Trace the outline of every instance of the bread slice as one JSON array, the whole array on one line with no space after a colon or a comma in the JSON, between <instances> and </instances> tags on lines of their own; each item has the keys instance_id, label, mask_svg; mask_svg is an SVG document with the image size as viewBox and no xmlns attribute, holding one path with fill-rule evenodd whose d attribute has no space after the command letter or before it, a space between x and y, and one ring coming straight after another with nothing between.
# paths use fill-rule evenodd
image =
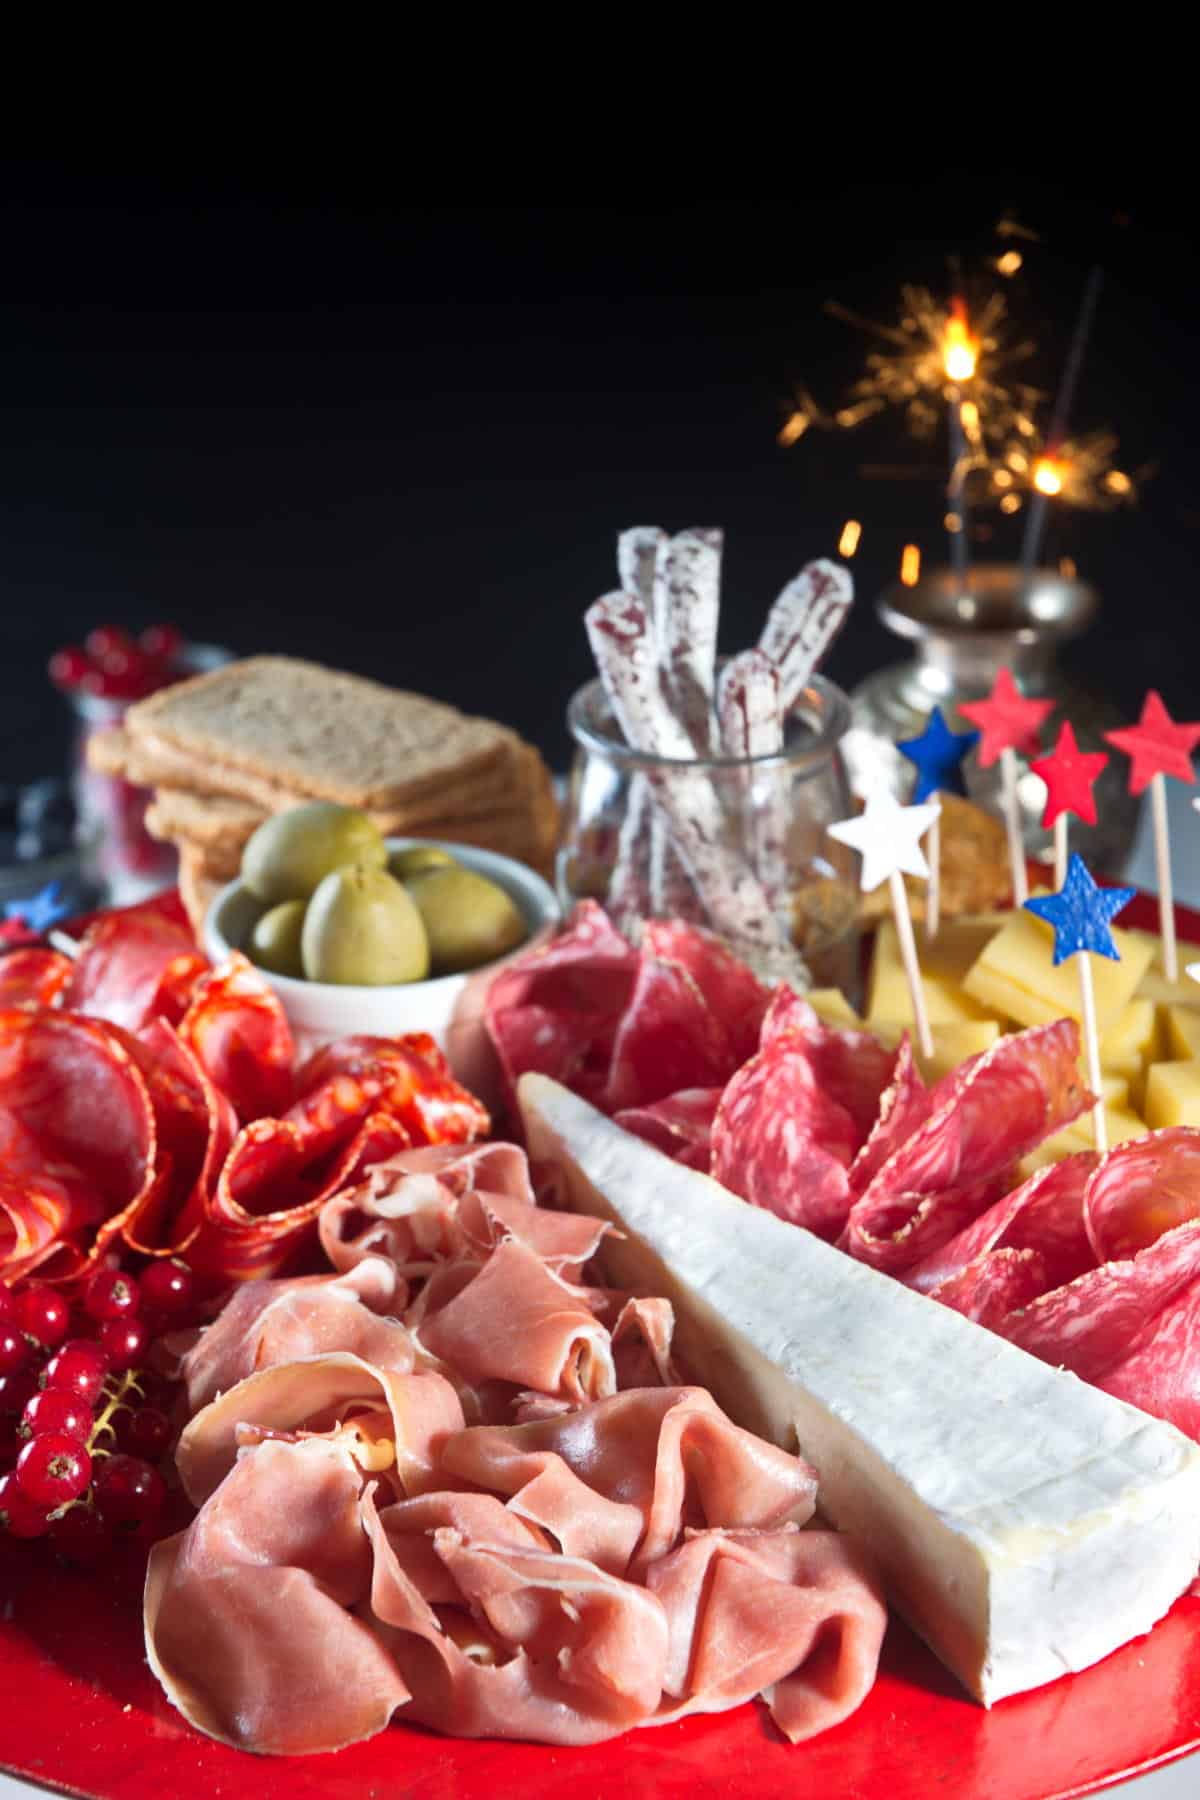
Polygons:
<instances>
[{"instance_id":1,"label":"bread slice","mask_svg":"<svg viewBox=\"0 0 1200 1800\"><path fill-rule=\"evenodd\" d=\"M127 714L127 729L136 742L147 734L195 758L221 764L304 797L320 798L373 811L399 809L471 774L481 773L505 757L510 734L491 721L469 717L443 703L314 664L279 656L258 656L226 665L167 688L134 705Z\"/></svg>"},{"instance_id":2,"label":"bread slice","mask_svg":"<svg viewBox=\"0 0 1200 1800\"><path fill-rule=\"evenodd\" d=\"M204 926L209 908L223 884L221 880L215 879L207 872L202 851L183 845L180 849L180 862L178 880L181 900L196 938L202 942Z\"/></svg>"},{"instance_id":3,"label":"bread slice","mask_svg":"<svg viewBox=\"0 0 1200 1800\"><path fill-rule=\"evenodd\" d=\"M147 811L146 823L149 834L160 841L184 840L202 850L239 856L250 836L269 815L245 802L221 796L204 796L168 787L158 787Z\"/></svg>"}]
</instances>

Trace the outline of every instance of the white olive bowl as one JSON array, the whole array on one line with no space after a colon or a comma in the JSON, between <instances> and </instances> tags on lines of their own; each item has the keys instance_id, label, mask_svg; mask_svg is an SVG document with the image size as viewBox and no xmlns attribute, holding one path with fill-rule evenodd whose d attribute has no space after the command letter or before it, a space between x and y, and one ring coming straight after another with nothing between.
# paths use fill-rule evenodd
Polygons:
<instances>
[{"instance_id":1,"label":"white olive bowl","mask_svg":"<svg viewBox=\"0 0 1200 1800\"><path fill-rule=\"evenodd\" d=\"M410 983L373 986L315 982L260 971L280 997L302 1055L338 1038L351 1035L391 1036L415 1032L429 1033L445 1053L456 1075L490 1103L495 1103L495 1069L482 1023L484 997L493 975L536 941L551 935L560 917L559 903L547 882L525 865L494 852L436 839L388 838L389 853L428 845L446 851L462 866L475 871L503 889L517 905L529 930L526 940L509 955L473 970ZM204 949L214 963L245 947L263 907L238 878L222 888L210 907L204 930Z\"/></svg>"}]
</instances>

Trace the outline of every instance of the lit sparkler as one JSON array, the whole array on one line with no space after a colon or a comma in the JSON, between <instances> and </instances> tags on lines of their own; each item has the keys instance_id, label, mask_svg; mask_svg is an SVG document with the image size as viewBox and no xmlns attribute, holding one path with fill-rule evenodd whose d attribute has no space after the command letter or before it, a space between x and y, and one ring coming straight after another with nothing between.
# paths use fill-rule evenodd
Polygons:
<instances>
[{"instance_id":1,"label":"lit sparkler","mask_svg":"<svg viewBox=\"0 0 1200 1800\"><path fill-rule=\"evenodd\" d=\"M1039 433L1011 441L985 470L973 496L978 503L997 502L1006 513L1017 513L1032 495L1052 502L1057 506L1093 511L1105 511L1136 502L1139 484L1149 471L1128 472L1113 463L1119 440L1113 432L1098 430L1064 442L1052 449Z\"/></svg>"}]
</instances>

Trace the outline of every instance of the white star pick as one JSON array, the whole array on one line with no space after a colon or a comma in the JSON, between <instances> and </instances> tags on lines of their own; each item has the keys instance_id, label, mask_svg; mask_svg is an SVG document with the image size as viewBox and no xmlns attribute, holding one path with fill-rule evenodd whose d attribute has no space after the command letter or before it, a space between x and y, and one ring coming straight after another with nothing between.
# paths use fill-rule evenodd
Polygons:
<instances>
[{"instance_id":1,"label":"white star pick","mask_svg":"<svg viewBox=\"0 0 1200 1800\"><path fill-rule=\"evenodd\" d=\"M878 788L870 794L862 814L827 827L830 836L860 853L862 858L861 887L864 892L871 892L897 871L928 880L930 869L919 842L939 815L941 805L935 800L919 805L901 806L889 790Z\"/></svg>"},{"instance_id":2,"label":"white star pick","mask_svg":"<svg viewBox=\"0 0 1200 1800\"><path fill-rule=\"evenodd\" d=\"M1200 961L1187 964L1185 968L1186 975L1194 981L1200 984Z\"/></svg>"}]
</instances>

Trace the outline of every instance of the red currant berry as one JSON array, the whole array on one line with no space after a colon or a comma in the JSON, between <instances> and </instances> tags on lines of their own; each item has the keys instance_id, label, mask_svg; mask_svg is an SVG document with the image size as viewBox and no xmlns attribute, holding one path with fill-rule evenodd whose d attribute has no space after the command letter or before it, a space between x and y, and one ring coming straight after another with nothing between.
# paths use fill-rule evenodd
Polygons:
<instances>
[{"instance_id":1,"label":"red currant berry","mask_svg":"<svg viewBox=\"0 0 1200 1800\"><path fill-rule=\"evenodd\" d=\"M157 1519L166 1498L166 1488L162 1476L149 1463L135 1456L118 1454L104 1460L97 1472L95 1487L96 1505L105 1523L120 1531L129 1532L151 1527Z\"/></svg>"},{"instance_id":2,"label":"red currant berry","mask_svg":"<svg viewBox=\"0 0 1200 1800\"><path fill-rule=\"evenodd\" d=\"M52 1510L77 1498L87 1489L91 1480L91 1458L85 1446L77 1439L64 1433L47 1433L31 1438L18 1455L15 1474L22 1493L34 1504Z\"/></svg>"},{"instance_id":3,"label":"red currant berry","mask_svg":"<svg viewBox=\"0 0 1200 1800\"><path fill-rule=\"evenodd\" d=\"M193 1275L188 1265L179 1259L174 1257L150 1263L140 1274L139 1283L143 1305L165 1322L175 1322L186 1316L190 1311L195 1284Z\"/></svg>"},{"instance_id":4,"label":"red currant berry","mask_svg":"<svg viewBox=\"0 0 1200 1800\"><path fill-rule=\"evenodd\" d=\"M50 1360L43 1373L42 1384L45 1388L55 1388L67 1391L88 1406L93 1406L102 1389L107 1371L107 1360L98 1347L85 1341L73 1340L61 1348Z\"/></svg>"},{"instance_id":5,"label":"red currant berry","mask_svg":"<svg viewBox=\"0 0 1200 1800\"><path fill-rule=\"evenodd\" d=\"M0 1375L14 1375L26 1368L31 1359L31 1349L25 1337L14 1325L3 1323L0 1327Z\"/></svg>"},{"instance_id":6,"label":"red currant berry","mask_svg":"<svg viewBox=\"0 0 1200 1800\"><path fill-rule=\"evenodd\" d=\"M14 1471L0 1475L0 1530L6 1530L15 1538L34 1538L44 1535L48 1528L47 1511L31 1502L19 1487Z\"/></svg>"},{"instance_id":7,"label":"red currant berry","mask_svg":"<svg viewBox=\"0 0 1200 1800\"><path fill-rule=\"evenodd\" d=\"M90 1280L84 1294L84 1306L87 1313L94 1319L102 1323L123 1318L136 1312L141 1301L138 1286L133 1278L116 1269L100 1269Z\"/></svg>"},{"instance_id":8,"label":"red currant berry","mask_svg":"<svg viewBox=\"0 0 1200 1800\"><path fill-rule=\"evenodd\" d=\"M136 648L130 634L123 627L107 624L94 628L85 638L85 646L88 653L94 660L99 661L118 653L128 654Z\"/></svg>"},{"instance_id":9,"label":"red currant berry","mask_svg":"<svg viewBox=\"0 0 1200 1800\"><path fill-rule=\"evenodd\" d=\"M67 690L78 687L90 670L90 660L86 652L80 646L66 646L51 656L48 667L49 676L56 686Z\"/></svg>"},{"instance_id":10,"label":"red currant berry","mask_svg":"<svg viewBox=\"0 0 1200 1800\"><path fill-rule=\"evenodd\" d=\"M143 1360L151 1340L151 1335L146 1322L135 1315L109 1320L102 1326L99 1341L108 1358L110 1368L115 1371L122 1371L135 1367Z\"/></svg>"},{"instance_id":11,"label":"red currant berry","mask_svg":"<svg viewBox=\"0 0 1200 1800\"><path fill-rule=\"evenodd\" d=\"M53 1289L43 1285L35 1285L27 1288L17 1296L15 1304L20 1328L46 1349L55 1349L66 1338L70 1325L70 1308L65 1299Z\"/></svg>"},{"instance_id":12,"label":"red currant berry","mask_svg":"<svg viewBox=\"0 0 1200 1800\"><path fill-rule=\"evenodd\" d=\"M10 1323L15 1317L15 1303L10 1288L0 1281L0 1324Z\"/></svg>"},{"instance_id":13,"label":"red currant berry","mask_svg":"<svg viewBox=\"0 0 1200 1800\"><path fill-rule=\"evenodd\" d=\"M48 1388L33 1393L27 1402L18 1429L22 1441L48 1433L64 1434L86 1444L94 1423L94 1415L89 1405L64 1388Z\"/></svg>"},{"instance_id":14,"label":"red currant berry","mask_svg":"<svg viewBox=\"0 0 1200 1800\"><path fill-rule=\"evenodd\" d=\"M98 1514L88 1506L73 1506L50 1522L49 1538L55 1550L66 1560L86 1568L95 1568L105 1560L112 1550L112 1534Z\"/></svg>"},{"instance_id":15,"label":"red currant berry","mask_svg":"<svg viewBox=\"0 0 1200 1800\"><path fill-rule=\"evenodd\" d=\"M168 623L159 623L148 626L141 634L139 640L141 648L146 655L161 661L170 661L178 654L183 642L182 634L178 627Z\"/></svg>"},{"instance_id":16,"label":"red currant berry","mask_svg":"<svg viewBox=\"0 0 1200 1800\"><path fill-rule=\"evenodd\" d=\"M116 1437L121 1450L157 1463L170 1444L173 1434L171 1423L166 1413L154 1406L143 1406L136 1411L118 1413L116 1421Z\"/></svg>"}]
</instances>

